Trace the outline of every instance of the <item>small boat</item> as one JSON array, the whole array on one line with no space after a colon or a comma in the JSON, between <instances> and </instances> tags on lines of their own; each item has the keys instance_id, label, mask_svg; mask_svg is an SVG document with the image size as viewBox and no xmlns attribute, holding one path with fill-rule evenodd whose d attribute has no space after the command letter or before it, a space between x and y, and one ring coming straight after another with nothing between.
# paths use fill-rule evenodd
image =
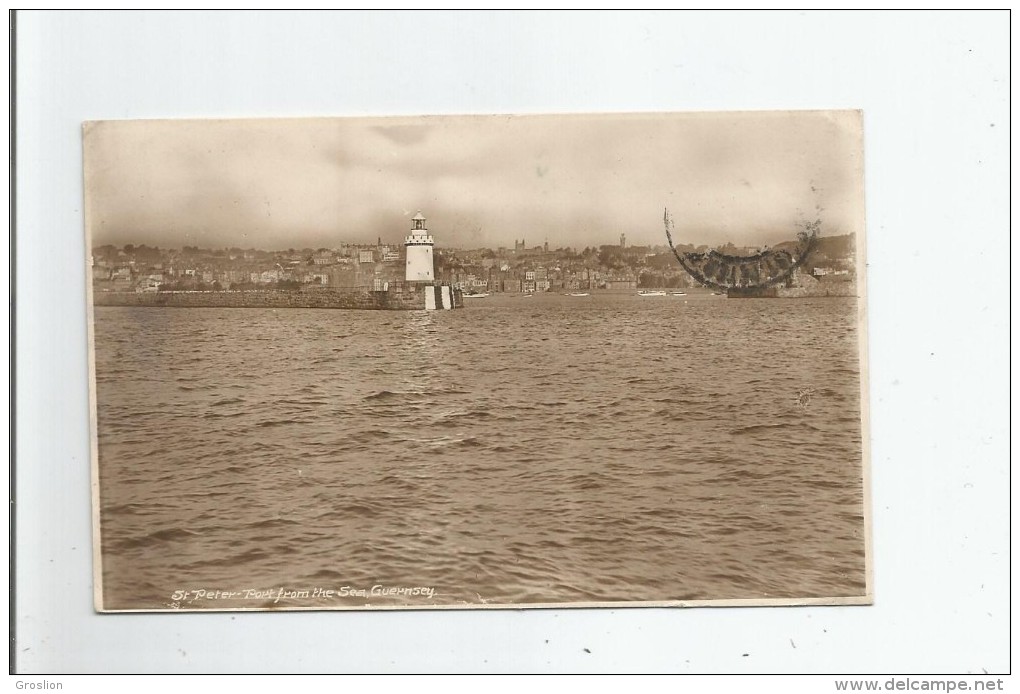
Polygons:
<instances>
[{"instance_id":1,"label":"small boat","mask_svg":"<svg viewBox=\"0 0 1020 694\"><path fill-rule=\"evenodd\" d=\"M649 297L666 296L666 291L639 291L638 296Z\"/></svg>"},{"instance_id":2,"label":"small boat","mask_svg":"<svg viewBox=\"0 0 1020 694\"><path fill-rule=\"evenodd\" d=\"M672 295L675 296L685 296L688 294L685 292L673 292Z\"/></svg>"},{"instance_id":3,"label":"small boat","mask_svg":"<svg viewBox=\"0 0 1020 694\"><path fill-rule=\"evenodd\" d=\"M590 295L590 294L586 292L584 293L570 293L569 296L576 297L585 297Z\"/></svg>"},{"instance_id":4,"label":"small boat","mask_svg":"<svg viewBox=\"0 0 1020 694\"><path fill-rule=\"evenodd\" d=\"M466 293L462 295L465 298L484 298L490 295L487 293Z\"/></svg>"}]
</instances>

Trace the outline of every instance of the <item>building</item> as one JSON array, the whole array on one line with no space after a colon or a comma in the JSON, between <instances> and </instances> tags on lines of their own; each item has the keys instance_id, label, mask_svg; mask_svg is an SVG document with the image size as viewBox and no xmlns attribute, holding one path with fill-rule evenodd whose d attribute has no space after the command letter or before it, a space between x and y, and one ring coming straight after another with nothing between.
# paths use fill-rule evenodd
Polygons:
<instances>
[{"instance_id":1,"label":"building","mask_svg":"<svg viewBox=\"0 0 1020 694\"><path fill-rule=\"evenodd\" d=\"M636 289L638 284L637 278L630 276L614 276L606 279L605 282L605 288L609 290L616 289Z\"/></svg>"},{"instance_id":2,"label":"building","mask_svg":"<svg viewBox=\"0 0 1020 694\"><path fill-rule=\"evenodd\" d=\"M341 287L352 288L359 285L357 267L351 264L333 266L327 274L326 280L322 283L334 287Z\"/></svg>"},{"instance_id":3,"label":"building","mask_svg":"<svg viewBox=\"0 0 1020 694\"><path fill-rule=\"evenodd\" d=\"M549 291L551 284L548 275L548 271L545 267L540 267L535 270L535 291L540 292L544 292Z\"/></svg>"},{"instance_id":4,"label":"building","mask_svg":"<svg viewBox=\"0 0 1020 694\"><path fill-rule=\"evenodd\" d=\"M434 261L433 257L434 239L429 233L425 224L426 219L419 211L412 219L411 234L406 237L405 241L406 255L405 280L409 282L434 282Z\"/></svg>"}]
</instances>

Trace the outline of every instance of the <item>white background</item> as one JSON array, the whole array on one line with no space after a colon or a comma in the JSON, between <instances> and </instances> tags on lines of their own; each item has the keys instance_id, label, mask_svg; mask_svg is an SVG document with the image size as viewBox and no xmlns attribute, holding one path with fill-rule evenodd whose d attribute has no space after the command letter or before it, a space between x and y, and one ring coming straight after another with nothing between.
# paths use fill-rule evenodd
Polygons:
<instances>
[{"instance_id":1,"label":"white background","mask_svg":"<svg viewBox=\"0 0 1020 694\"><path fill-rule=\"evenodd\" d=\"M200 672L557 671L1001 673L1009 670L1009 215L1009 17L1007 13L665 13L521 14L400 12L359 14L28 13L18 15L16 296L17 668L22 673ZM85 266L81 181L81 122L90 119L721 110L861 108L865 112L875 605L868 607L646 609L357 613L97 615L92 610Z\"/></svg>"}]
</instances>

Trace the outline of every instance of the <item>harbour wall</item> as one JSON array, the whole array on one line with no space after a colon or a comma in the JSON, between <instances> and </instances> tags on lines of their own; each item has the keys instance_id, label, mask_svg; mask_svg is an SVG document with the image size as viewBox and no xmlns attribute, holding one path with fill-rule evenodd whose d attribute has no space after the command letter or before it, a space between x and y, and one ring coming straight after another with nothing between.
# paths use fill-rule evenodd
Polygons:
<instances>
[{"instance_id":1,"label":"harbour wall","mask_svg":"<svg viewBox=\"0 0 1020 694\"><path fill-rule=\"evenodd\" d=\"M298 290L183 291L151 292L94 292L93 301L95 306L122 306L188 308L304 308L370 310L424 310L428 307L445 308L442 299L443 287L428 285L407 285L382 291L330 289ZM461 291L446 287L448 308L463 308L463 297ZM428 303L426 295L429 291L437 301Z\"/></svg>"},{"instance_id":2,"label":"harbour wall","mask_svg":"<svg viewBox=\"0 0 1020 694\"><path fill-rule=\"evenodd\" d=\"M821 281L809 276L800 276L797 281L797 286L781 287L764 287L732 288L727 291L728 298L805 298L828 297L849 297L856 296L856 281Z\"/></svg>"}]
</instances>

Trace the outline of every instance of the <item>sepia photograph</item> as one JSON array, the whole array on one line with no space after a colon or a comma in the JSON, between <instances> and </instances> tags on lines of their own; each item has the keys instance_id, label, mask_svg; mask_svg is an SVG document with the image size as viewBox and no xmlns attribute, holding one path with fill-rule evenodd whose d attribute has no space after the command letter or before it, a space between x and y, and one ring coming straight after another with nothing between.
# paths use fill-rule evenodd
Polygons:
<instances>
[{"instance_id":1,"label":"sepia photograph","mask_svg":"<svg viewBox=\"0 0 1020 694\"><path fill-rule=\"evenodd\" d=\"M83 124L91 383L94 592L98 612L871 604L863 115L857 110L203 120L106 120Z\"/></svg>"}]
</instances>

